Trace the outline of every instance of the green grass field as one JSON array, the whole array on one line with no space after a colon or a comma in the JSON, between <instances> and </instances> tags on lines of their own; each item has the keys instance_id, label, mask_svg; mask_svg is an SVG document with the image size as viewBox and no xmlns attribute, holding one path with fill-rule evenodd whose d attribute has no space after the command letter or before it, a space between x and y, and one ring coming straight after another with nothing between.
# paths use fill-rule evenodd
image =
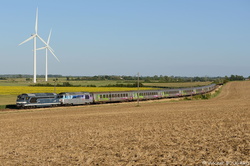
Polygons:
<instances>
[{"instance_id":1,"label":"green grass field","mask_svg":"<svg viewBox=\"0 0 250 166\"><path fill-rule=\"evenodd\" d=\"M89 80L79 81L67 81L66 78L58 78L58 81L57 79L56 84L61 84L65 82L68 82L73 85L78 85L85 86L89 85L104 86L110 84L122 83L126 83L124 80L124 82L113 80L107 80L93 81ZM0 80L0 86L26 86L31 85L34 83L31 81L26 81L25 78L14 78L16 79ZM44 78L38 78L37 81L37 83L45 84L48 83L54 85L55 82L52 80L54 80L53 78L49 78L47 83L44 80Z\"/></svg>"},{"instance_id":2,"label":"green grass field","mask_svg":"<svg viewBox=\"0 0 250 166\"><path fill-rule=\"evenodd\" d=\"M15 104L17 96L15 95L0 95L0 105L4 105Z\"/></svg>"}]
</instances>

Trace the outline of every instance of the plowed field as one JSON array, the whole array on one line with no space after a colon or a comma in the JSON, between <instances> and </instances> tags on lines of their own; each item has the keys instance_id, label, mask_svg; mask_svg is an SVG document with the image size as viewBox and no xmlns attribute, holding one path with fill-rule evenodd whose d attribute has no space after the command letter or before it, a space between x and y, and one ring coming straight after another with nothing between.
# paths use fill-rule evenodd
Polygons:
<instances>
[{"instance_id":1,"label":"plowed field","mask_svg":"<svg viewBox=\"0 0 250 166\"><path fill-rule=\"evenodd\" d=\"M223 87L222 91L218 97L208 100L179 101L171 102L167 101L141 102L140 107L136 107L136 103L128 103L97 105L93 105L74 107L64 107L18 111L4 112L0 112L0 165L95 165L196 165L234 165L250 165L250 161L249 157L250 151L250 81L243 82L230 82Z\"/></svg>"}]
</instances>

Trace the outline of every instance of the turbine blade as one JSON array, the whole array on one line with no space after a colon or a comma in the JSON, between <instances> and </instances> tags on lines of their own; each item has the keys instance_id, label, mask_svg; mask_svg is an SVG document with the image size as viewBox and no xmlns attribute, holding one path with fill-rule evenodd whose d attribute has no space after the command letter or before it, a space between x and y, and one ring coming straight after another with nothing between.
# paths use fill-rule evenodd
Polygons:
<instances>
[{"instance_id":1,"label":"turbine blade","mask_svg":"<svg viewBox=\"0 0 250 166\"><path fill-rule=\"evenodd\" d=\"M33 34L32 36L27 39L19 44L19 46L27 42L35 37Z\"/></svg>"},{"instance_id":2,"label":"turbine blade","mask_svg":"<svg viewBox=\"0 0 250 166\"><path fill-rule=\"evenodd\" d=\"M37 33L36 35L47 47L48 45Z\"/></svg>"},{"instance_id":3,"label":"turbine blade","mask_svg":"<svg viewBox=\"0 0 250 166\"><path fill-rule=\"evenodd\" d=\"M49 35L47 42L47 44L49 44L52 31L52 30L51 28Z\"/></svg>"},{"instance_id":4,"label":"turbine blade","mask_svg":"<svg viewBox=\"0 0 250 166\"><path fill-rule=\"evenodd\" d=\"M46 46L44 47L39 48L36 50L40 50L48 48Z\"/></svg>"},{"instance_id":5,"label":"turbine blade","mask_svg":"<svg viewBox=\"0 0 250 166\"><path fill-rule=\"evenodd\" d=\"M51 51L55 52L43 39L37 34L36 34L39 39L49 48L50 48Z\"/></svg>"},{"instance_id":6,"label":"turbine blade","mask_svg":"<svg viewBox=\"0 0 250 166\"><path fill-rule=\"evenodd\" d=\"M47 44L48 49L49 47L51 51L55 52L53 48L52 48L48 45Z\"/></svg>"},{"instance_id":7,"label":"turbine blade","mask_svg":"<svg viewBox=\"0 0 250 166\"><path fill-rule=\"evenodd\" d=\"M35 28L35 32L37 35L38 29L38 6L36 12L36 17Z\"/></svg>"},{"instance_id":8,"label":"turbine blade","mask_svg":"<svg viewBox=\"0 0 250 166\"><path fill-rule=\"evenodd\" d=\"M48 49L53 55L57 60L59 63L60 61L59 60L50 48L49 46Z\"/></svg>"}]
</instances>

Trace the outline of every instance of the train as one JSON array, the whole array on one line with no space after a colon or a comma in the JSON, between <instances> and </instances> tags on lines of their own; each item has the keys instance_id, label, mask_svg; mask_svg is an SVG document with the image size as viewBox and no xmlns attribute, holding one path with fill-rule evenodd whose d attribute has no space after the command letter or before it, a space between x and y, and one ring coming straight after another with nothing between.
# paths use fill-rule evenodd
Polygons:
<instances>
[{"instance_id":1,"label":"train","mask_svg":"<svg viewBox=\"0 0 250 166\"><path fill-rule=\"evenodd\" d=\"M210 92L216 89L217 84L212 84L205 86L188 88L170 89L145 90L135 91L122 91L100 92L63 92L58 94L54 93L28 93L22 94L17 96L16 105L17 108L27 108L48 107L63 106L72 105L72 106L76 105L99 104L117 102L125 102L141 100L148 100L168 98L172 98L189 96L202 94Z\"/></svg>"}]
</instances>

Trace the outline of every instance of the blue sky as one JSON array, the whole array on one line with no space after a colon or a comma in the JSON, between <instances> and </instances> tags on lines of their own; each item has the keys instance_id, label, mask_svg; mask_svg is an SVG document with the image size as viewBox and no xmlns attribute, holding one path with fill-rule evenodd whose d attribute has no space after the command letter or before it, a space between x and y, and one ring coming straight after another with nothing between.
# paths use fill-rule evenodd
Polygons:
<instances>
[{"instance_id":1,"label":"blue sky","mask_svg":"<svg viewBox=\"0 0 250 166\"><path fill-rule=\"evenodd\" d=\"M60 63L50 54L49 59L49 74L57 74L77 76L82 75L88 76L97 75L134 75L138 72L145 76L161 75L188 76L222 76L234 74L246 76L250 76L250 0L244 0L121 0L76 0L72 1L60 0L11 0L1 2L0 9L1 24L0 29L1 36L0 41L0 74L33 74L33 40L19 46L17 45L34 33L36 7L39 11L38 34L46 41L51 27L53 29L50 44L59 59ZM45 50L37 52L37 74L45 74ZM42 43L38 40L37 47L43 47Z\"/></svg>"}]
</instances>

